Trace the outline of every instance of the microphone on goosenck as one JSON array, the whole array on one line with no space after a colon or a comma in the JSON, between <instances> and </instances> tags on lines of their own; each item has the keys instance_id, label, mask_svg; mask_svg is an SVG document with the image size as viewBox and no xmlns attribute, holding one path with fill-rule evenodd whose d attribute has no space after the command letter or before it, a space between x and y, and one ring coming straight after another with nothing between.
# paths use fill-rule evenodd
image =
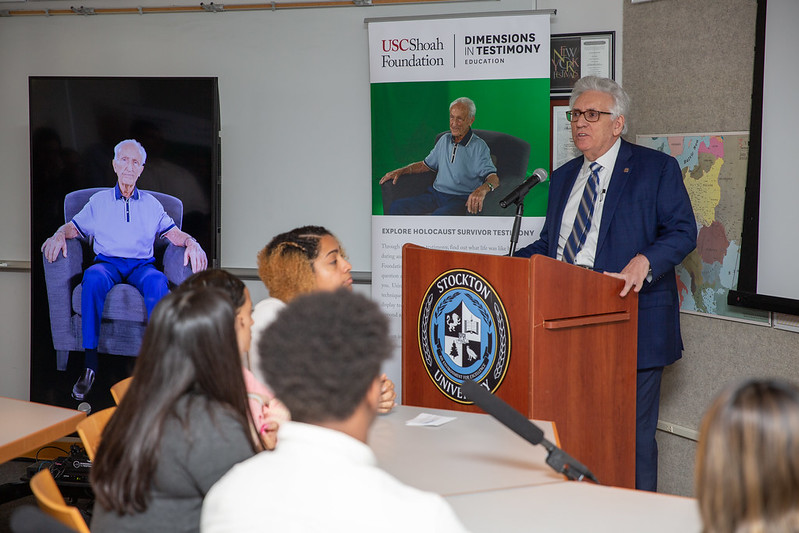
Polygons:
<instances>
[{"instance_id":1,"label":"microphone on goosenck","mask_svg":"<svg viewBox=\"0 0 799 533\"><path fill-rule=\"evenodd\" d=\"M501 399L492 394L488 390L471 380L465 380L462 384L462 391L469 400L510 429L529 442L535 445L540 444L548 451L546 462L551 468L572 480L580 481L589 480L599 485L598 481L588 468L546 439L542 430L523 415Z\"/></svg>"},{"instance_id":2,"label":"microphone on goosenck","mask_svg":"<svg viewBox=\"0 0 799 533\"><path fill-rule=\"evenodd\" d=\"M462 390L466 397L494 418L532 444L536 445L541 444L544 439L544 433L538 426L528 420L525 416L498 397L492 394L485 388L470 380L465 380L462 385Z\"/></svg>"},{"instance_id":3,"label":"microphone on goosenck","mask_svg":"<svg viewBox=\"0 0 799 533\"><path fill-rule=\"evenodd\" d=\"M542 168L538 168L521 184L499 202L500 207L505 208L509 205L515 203L522 201L531 188L538 184L546 181L548 177L547 171Z\"/></svg>"}]
</instances>

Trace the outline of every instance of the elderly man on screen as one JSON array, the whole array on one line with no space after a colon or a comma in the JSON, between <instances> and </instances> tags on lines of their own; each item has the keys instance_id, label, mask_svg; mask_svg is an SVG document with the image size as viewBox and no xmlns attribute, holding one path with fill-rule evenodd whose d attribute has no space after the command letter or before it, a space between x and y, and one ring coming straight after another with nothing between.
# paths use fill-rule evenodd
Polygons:
<instances>
[{"instance_id":1,"label":"elderly man on screen","mask_svg":"<svg viewBox=\"0 0 799 533\"><path fill-rule=\"evenodd\" d=\"M450 132L441 136L430 153L425 159L387 173L380 179L380 185L390 180L395 184L401 175L421 173L428 171L436 172L436 179L424 194L395 200L389 208L389 215L457 215L476 214L482 211L484 200L488 193L500 186L496 168L491 159L488 145L470 129L475 119L476 109L474 102L469 98L461 97L450 103Z\"/></svg>"},{"instance_id":2,"label":"elderly man on screen","mask_svg":"<svg viewBox=\"0 0 799 533\"><path fill-rule=\"evenodd\" d=\"M114 148L113 168L118 178L117 186L95 193L80 212L56 231L42 246L42 252L49 263L55 261L60 253L67 257L66 240L81 236L94 238L95 261L83 274L81 302L83 346L85 350L85 368L72 390L72 398L82 401L93 385L98 363L97 352L100 324L106 296L113 286L124 282L136 287L143 295L148 316L161 298L169 292L167 277L154 267L153 244L157 237L167 238L172 244L185 248L184 265L190 264L195 273L208 267L206 254L194 238L179 229L155 197L136 188L136 183L143 170L147 153L138 141L129 139L121 142Z\"/></svg>"}]
</instances>

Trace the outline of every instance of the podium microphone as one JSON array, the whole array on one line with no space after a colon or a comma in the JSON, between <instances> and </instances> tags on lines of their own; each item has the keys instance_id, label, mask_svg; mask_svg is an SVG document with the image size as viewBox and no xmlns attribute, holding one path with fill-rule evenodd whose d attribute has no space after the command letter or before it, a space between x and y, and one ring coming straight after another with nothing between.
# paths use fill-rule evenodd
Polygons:
<instances>
[{"instance_id":1,"label":"podium microphone","mask_svg":"<svg viewBox=\"0 0 799 533\"><path fill-rule=\"evenodd\" d=\"M521 184L499 202L500 207L504 208L508 207L508 205L522 201L531 188L538 184L546 181L548 177L547 171L542 168L538 168Z\"/></svg>"},{"instance_id":2,"label":"podium microphone","mask_svg":"<svg viewBox=\"0 0 799 533\"><path fill-rule=\"evenodd\" d=\"M462 384L462 391L469 400L507 427L532 444L541 444L548 452L546 463L556 471L564 475L571 480L581 481L588 480L600 484L588 468L546 439L542 430L523 415L501 399L492 394L488 390L471 380L465 380Z\"/></svg>"}]
</instances>

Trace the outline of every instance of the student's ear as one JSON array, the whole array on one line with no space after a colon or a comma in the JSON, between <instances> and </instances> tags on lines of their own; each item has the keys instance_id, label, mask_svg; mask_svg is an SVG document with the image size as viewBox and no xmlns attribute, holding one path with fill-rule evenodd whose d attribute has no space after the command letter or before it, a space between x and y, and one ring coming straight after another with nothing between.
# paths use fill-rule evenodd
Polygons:
<instances>
[{"instance_id":1,"label":"student's ear","mask_svg":"<svg viewBox=\"0 0 799 533\"><path fill-rule=\"evenodd\" d=\"M366 399L369 407L371 411L377 412L382 389L382 380L380 375L377 375L369 387L367 391Z\"/></svg>"}]
</instances>

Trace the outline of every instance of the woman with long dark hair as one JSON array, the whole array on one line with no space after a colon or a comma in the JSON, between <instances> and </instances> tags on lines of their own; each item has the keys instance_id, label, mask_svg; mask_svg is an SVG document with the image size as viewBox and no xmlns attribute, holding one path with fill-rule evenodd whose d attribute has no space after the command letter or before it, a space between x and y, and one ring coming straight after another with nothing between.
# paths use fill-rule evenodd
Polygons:
<instances>
[{"instance_id":1,"label":"woman with long dark hair","mask_svg":"<svg viewBox=\"0 0 799 533\"><path fill-rule=\"evenodd\" d=\"M178 291L167 295L155 308L144 336L130 388L106 427L92 468L91 481L96 500L91 525L92 532L161 531L198 531L202 501L208 490L230 467L263 449L252 435L252 418L249 411L234 323L235 311L229 297L218 289L202 288Z\"/></svg>"},{"instance_id":2,"label":"woman with long dark hair","mask_svg":"<svg viewBox=\"0 0 799 533\"><path fill-rule=\"evenodd\" d=\"M255 425L255 431L260 437L266 449L272 449L276 446L277 433L280 423L287 421L290 417L288 410L274 395L271 390L258 380L252 372L248 351L251 343L251 328L253 324L252 312L253 306L249 291L243 282L236 276L223 269L207 269L189 276L180 286L179 290L207 287L217 288L226 293L233 303L235 311L235 328L242 366L243 375L251 412Z\"/></svg>"}]
</instances>

